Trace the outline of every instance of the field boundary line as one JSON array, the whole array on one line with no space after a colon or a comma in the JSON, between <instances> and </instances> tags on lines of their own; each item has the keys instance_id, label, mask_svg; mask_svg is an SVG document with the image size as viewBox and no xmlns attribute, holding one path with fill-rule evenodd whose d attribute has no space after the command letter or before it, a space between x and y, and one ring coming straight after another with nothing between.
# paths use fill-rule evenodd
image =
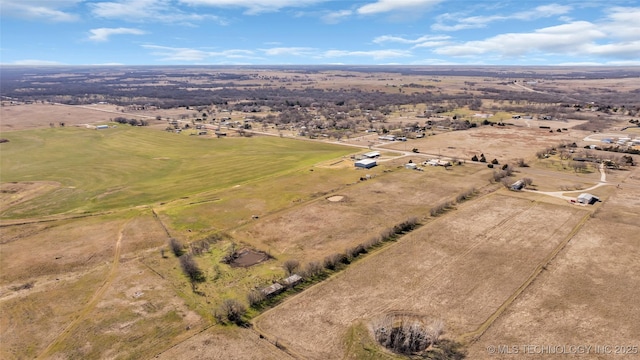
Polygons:
<instances>
[{"instance_id":1,"label":"field boundary line","mask_svg":"<svg viewBox=\"0 0 640 360\"><path fill-rule=\"evenodd\" d=\"M562 251L571 240L584 225L592 215L590 211L582 217L582 218L574 227L570 233L538 264L531 274L496 310L492 315L475 330L471 332L463 334L458 337L458 341L467 344L473 343L478 340L488 329L504 312L534 281L557 255L561 251Z\"/></svg>"},{"instance_id":2,"label":"field boundary line","mask_svg":"<svg viewBox=\"0 0 640 360\"><path fill-rule=\"evenodd\" d=\"M57 217L45 218L25 219L21 219L13 220L17 222L10 222L13 221L8 219L0 220L0 228L5 227L17 226L33 224L51 222L69 220L79 219L89 217L107 215L114 214L120 211L110 211L91 213L75 215L70 215L66 216L63 214L53 215ZM121 212L131 210L129 209L122 209Z\"/></svg>"}]
</instances>

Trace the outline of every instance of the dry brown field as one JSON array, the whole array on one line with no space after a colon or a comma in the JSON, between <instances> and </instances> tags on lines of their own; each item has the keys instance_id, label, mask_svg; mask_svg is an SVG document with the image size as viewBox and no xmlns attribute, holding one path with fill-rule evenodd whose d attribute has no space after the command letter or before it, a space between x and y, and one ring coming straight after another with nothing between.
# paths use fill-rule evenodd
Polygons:
<instances>
[{"instance_id":1,"label":"dry brown field","mask_svg":"<svg viewBox=\"0 0 640 360\"><path fill-rule=\"evenodd\" d=\"M422 172L404 169L403 164L413 157L407 157L389 162L370 170L358 170L354 176L374 175L372 179L356 183L307 203L262 218L248 226L236 230L231 234L240 241L269 251L276 256L283 256L296 259L303 263L316 260L321 261L324 257L365 242L393 225L400 223L412 217L424 220L429 214L429 210L436 205L445 201L454 200L456 195L473 188L480 190L483 186L488 185L489 172L481 168L469 166L457 166L448 171L441 167L431 167ZM341 196L340 201L329 201L330 196Z\"/></svg>"},{"instance_id":2,"label":"dry brown field","mask_svg":"<svg viewBox=\"0 0 640 360\"><path fill-rule=\"evenodd\" d=\"M564 142L574 141L582 136L583 132L571 130L567 132L556 133L545 129L507 126L503 127L497 126L483 126L463 131L456 131L442 132L434 136L427 136L421 139L409 139L405 142L392 142L382 147L390 149L401 150L416 148L423 153L470 161L474 155L479 157L483 152L488 161L496 158L501 164L511 162L515 159L522 158L533 161L536 152L551 146L555 146Z\"/></svg>"},{"instance_id":3,"label":"dry brown field","mask_svg":"<svg viewBox=\"0 0 640 360\"><path fill-rule=\"evenodd\" d=\"M390 311L417 313L432 319L441 319L446 323L448 337L455 339L476 331L528 281L537 268L545 265L550 254L580 227L590 214L581 208L513 197L502 193L489 195L461 206L455 211L433 221L404 237L396 244L353 265L346 271L306 291L258 317L255 322L256 328L268 338L277 338L292 352L302 358L315 359L336 359L345 356L345 337L350 327L359 322L369 322L375 317Z\"/></svg>"},{"instance_id":4,"label":"dry brown field","mask_svg":"<svg viewBox=\"0 0 640 360\"><path fill-rule=\"evenodd\" d=\"M111 119L120 116L130 118L139 118L144 119L152 123L161 123L154 118L158 113L153 111L141 112L126 112L118 111L116 106L112 105L97 105L75 106L49 103L43 104L32 104L6 105L0 107L0 131L6 131L32 129L48 127L50 123L57 127L63 122L67 126L81 126L86 125L109 124ZM173 114L176 111L170 112L166 114ZM166 124L166 121L162 121L161 124ZM161 114L165 114L164 110Z\"/></svg>"},{"instance_id":5,"label":"dry brown field","mask_svg":"<svg viewBox=\"0 0 640 360\"><path fill-rule=\"evenodd\" d=\"M132 218L102 216L36 223L26 225L2 226L2 273L0 293L0 308L3 314L0 336L3 340L1 357L7 359L33 358L45 354L44 349L51 345L49 353L64 357L93 357L116 350L112 345L146 338L145 342L135 343L133 351L143 351L152 348L146 341L152 341L159 328L177 332L190 324L197 325L199 317L193 318L192 313L171 289L171 285L138 261L146 256L145 249L162 246L167 239L162 229L149 213L145 214L131 214ZM31 288L14 290L24 284L32 284ZM87 341L91 338L102 340Z\"/></svg>"},{"instance_id":6,"label":"dry brown field","mask_svg":"<svg viewBox=\"0 0 640 360\"><path fill-rule=\"evenodd\" d=\"M287 360L296 358L283 351L267 340L261 339L257 333L251 329L239 328L210 328L158 354L155 358L166 360L243 360L247 359L266 360Z\"/></svg>"},{"instance_id":7,"label":"dry brown field","mask_svg":"<svg viewBox=\"0 0 640 360\"><path fill-rule=\"evenodd\" d=\"M310 139L297 136L297 130L266 129L269 135L353 145L354 152L383 151L377 168L356 171L349 156L327 161L297 172L139 207L100 213L3 220L0 224L0 359L50 358L283 359L397 358L373 344L369 331L372 320L387 313L410 313L446 323L445 338L467 345L468 359L519 358L521 354L489 354L488 346L559 345L640 346L639 265L640 170L608 171L606 184L588 191L605 201L594 206L578 206L543 192L558 192L572 197L600 182L600 173L593 167L581 174L570 169L568 160L535 158L536 151L565 142L577 142L579 148L594 142L582 141L590 132L573 129L584 120L552 121L510 120L511 112L501 111L495 117L516 124L508 126L483 126L464 131L435 130L426 138L382 144L377 134L356 133L339 141L329 138ZM294 89L311 87L399 93L430 92L482 94L479 86L511 91L580 92L605 93L637 89L637 79L547 80L518 87L503 78L365 73L334 70L318 72L238 69L232 72L253 76L235 83L249 87L257 84ZM214 322L214 310L223 298L235 297L246 304L245 293L282 278L284 260L294 259L305 265L362 243L410 217L417 217L423 226L362 256L341 271L251 319L249 329ZM191 122L200 113L192 109L138 110L106 104L75 106L45 104L11 105L4 103L0 110L0 132L50 127L105 124L117 116L149 120L153 131L164 131L169 118ZM180 269L179 261L168 251L168 239L173 236L187 243L218 232L228 236L198 261L208 278L195 292ZM490 182L492 170L469 160L480 153L503 164L523 157L531 167L517 168L513 178L532 177L534 192L510 192ZM35 181L0 184L0 213L59 189L60 182ZM231 239L239 246L264 251L274 257L250 268L232 268L219 262ZM386 125L425 123L426 119L417 117L429 104L395 107ZM429 217L429 209L474 187L479 194L438 218ZM417 163L438 156L465 160L465 164L451 168L425 167L423 171L406 170L403 165L410 160ZM445 114L447 118L458 112L470 120L474 113L494 113L500 102L485 101L482 111L462 107ZM627 117L609 124L614 134L629 123ZM242 121L247 114L234 110L231 121ZM152 80L143 86L161 86L169 83ZM186 75L176 81L204 82ZM538 126L569 129L559 133ZM612 354L594 354L593 358L612 358ZM563 70L535 69L546 74ZM402 86L411 83L429 87L423 88ZM268 110L251 115L267 116Z\"/></svg>"},{"instance_id":8,"label":"dry brown field","mask_svg":"<svg viewBox=\"0 0 640 360\"><path fill-rule=\"evenodd\" d=\"M635 169L594 214L569 243L547 267L536 280L469 349L469 358L480 359L556 358L623 359L636 359L640 350L625 354L626 346L640 346L640 286L640 263L638 259L640 255L640 173ZM501 354L492 353L500 345L515 346L519 353ZM562 346L566 354L541 354L544 345L547 349ZM592 346L588 353L574 354L569 346Z\"/></svg>"}]
</instances>

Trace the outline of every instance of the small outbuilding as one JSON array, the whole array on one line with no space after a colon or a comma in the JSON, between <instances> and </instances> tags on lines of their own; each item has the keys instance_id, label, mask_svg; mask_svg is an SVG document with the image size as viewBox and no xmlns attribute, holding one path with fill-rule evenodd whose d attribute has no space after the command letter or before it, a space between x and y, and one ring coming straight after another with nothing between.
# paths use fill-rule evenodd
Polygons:
<instances>
[{"instance_id":1,"label":"small outbuilding","mask_svg":"<svg viewBox=\"0 0 640 360\"><path fill-rule=\"evenodd\" d=\"M415 163L408 163L404 165L406 169L416 170L417 168L417 164Z\"/></svg>"},{"instance_id":2,"label":"small outbuilding","mask_svg":"<svg viewBox=\"0 0 640 360\"><path fill-rule=\"evenodd\" d=\"M524 181L522 180L518 180L517 182L513 183L510 187L510 189L514 191L518 191L522 190L525 186L526 185Z\"/></svg>"},{"instance_id":3,"label":"small outbuilding","mask_svg":"<svg viewBox=\"0 0 640 360\"><path fill-rule=\"evenodd\" d=\"M370 152L363 154L364 157L369 158L376 158L380 156L381 155L379 151L373 151L371 152Z\"/></svg>"},{"instance_id":4,"label":"small outbuilding","mask_svg":"<svg viewBox=\"0 0 640 360\"><path fill-rule=\"evenodd\" d=\"M423 165L436 166L443 166L448 167L446 166L451 166L451 164L449 161L438 159L434 159L430 160L423 162Z\"/></svg>"},{"instance_id":5,"label":"small outbuilding","mask_svg":"<svg viewBox=\"0 0 640 360\"><path fill-rule=\"evenodd\" d=\"M577 198L577 203L592 205L601 200L599 198L591 194L587 193L581 193Z\"/></svg>"},{"instance_id":6,"label":"small outbuilding","mask_svg":"<svg viewBox=\"0 0 640 360\"><path fill-rule=\"evenodd\" d=\"M95 128L96 130L107 129L110 127L107 125L97 125Z\"/></svg>"},{"instance_id":7,"label":"small outbuilding","mask_svg":"<svg viewBox=\"0 0 640 360\"><path fill-rule=\"evenodd\" d=\"M292 287L298 284L303 280L301 276L297 274L294 274L290 276L281 281L285 286Z\"/></svg>"},{"instance_id":8,"label":"small outbuilding","mask_svg":"<svg viewBox=\"0 0 640 360\"><path fill-rule=\"evenodd\" d=\"M359 168L363 168L368 169L376 166L377 164L376 160L372 159L361 159L363 160L359 160L354 163L355 167Z\"/></svg>"},{"instance_id":9,"label":"small outbuilding","mask_svg":"<svg viewBox=\"0 0 640 360\"><path fill-rule=\"evenodd\" d=\"M275 283L259 291L266 297L272 296L276 295L284 290L284 286L278 283Z\"/></svg>"}]
</instances>

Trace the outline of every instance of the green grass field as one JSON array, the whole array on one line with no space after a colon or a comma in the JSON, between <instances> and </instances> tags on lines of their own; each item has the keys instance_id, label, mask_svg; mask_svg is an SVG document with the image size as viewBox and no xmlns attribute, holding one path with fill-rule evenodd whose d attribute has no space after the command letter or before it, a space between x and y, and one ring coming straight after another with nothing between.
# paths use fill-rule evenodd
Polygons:
<instances>
[{"instance_id":1,"label":"green grass field","mask_svg":"<svg viewBox=\"0 0 640 360\"><path fill-rule=\"evenodd\" d=\"M63 213L96 212L169 201L207 191L218 190L303 169L317 163L352 153L353 149L328 144L290 140L272 137L228 138L221 139L188 137L144 128L120 127L100 131L78 128L62 128L12 132L5 135L11 142L2 145L2 156L0 160L1 182L44 181L58 181L62 186L45 195L15 206L0 215L3 218L21 218Z\"/></svg>"}]
</instances>

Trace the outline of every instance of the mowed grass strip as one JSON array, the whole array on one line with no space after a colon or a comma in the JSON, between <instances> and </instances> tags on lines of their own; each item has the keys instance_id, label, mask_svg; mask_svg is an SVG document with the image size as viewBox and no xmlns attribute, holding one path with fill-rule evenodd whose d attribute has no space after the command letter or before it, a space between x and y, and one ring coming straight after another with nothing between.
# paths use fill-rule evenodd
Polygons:
<instances>
[{"instance_id":1,"label":"mowed grass strip","mask_svg":"<svg viewBox=\"0 0 640 360\"><path fill-rule=\"evenodd\" d=\"M352 153L352 149L330 144L291 140L272 137L234 138L217 139L189 137L143 128L136 128L127 126L98 131L79 128L62 128L12 132L6 135L10 142L2 145L2 156L0 160L1 182L14 182L47 180L59 182L62 187L34 200L17 205L1 214L3 218L33 217L68 212L94 212L167 201L205 191L228 188L236 184L248 182L281 174Z\"/></svg>"}]
</instances>

